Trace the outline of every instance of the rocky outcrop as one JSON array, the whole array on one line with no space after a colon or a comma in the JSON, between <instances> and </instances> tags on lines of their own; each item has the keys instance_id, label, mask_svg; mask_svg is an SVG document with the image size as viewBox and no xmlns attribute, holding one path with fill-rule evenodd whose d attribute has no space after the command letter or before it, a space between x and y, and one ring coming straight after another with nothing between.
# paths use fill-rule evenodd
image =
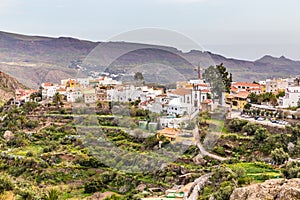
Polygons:
<instances>
[{"instance_id":1,"label":"rocky outcrop","mask_svg":"<svg viewBox=\"0 0 300 200\"><path fill-rule=\"evenodd\" d=\"M6 74L1 71L0 72L0 102L4 102L15 96L14 95L15 89L24 89L27 88L18 81L14 78Z\"/></svg>"},{"instance_id":2,"label":"rocky outcrop","mask_svg":"<svg viewBox=\"0 0 300 200\"><path fill-rule=\"evenodd\" d=\"M230 200L299 200L300 198L300 180L299 178L297 179L276 179L268 180L263 183L258 184L254 184L246 187L240 188L235 189L232 194L230 198Z\"/></svg>"}]
</instances>

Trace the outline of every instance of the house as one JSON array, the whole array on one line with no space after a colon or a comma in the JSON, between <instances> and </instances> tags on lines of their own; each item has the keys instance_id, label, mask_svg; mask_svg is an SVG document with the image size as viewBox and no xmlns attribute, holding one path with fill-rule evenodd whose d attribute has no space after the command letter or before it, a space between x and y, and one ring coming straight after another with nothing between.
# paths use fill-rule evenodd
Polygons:
<instances>
[{"instance_id":1,"label":"house","mask_svg":"<svg viewBox=\"0 0 300 200\"><path fill-rule=\"evenodd\" d=\"M104 89L97 89L96 92L97 100L102 101L107 101L107 91Z\"/></svg>"},{"instance_id":2,"label":"house","mask_svg":"<svg viewBox=\"0 0 300 200\"><path fill-rule=\"evenodd\" d=\"M52 83L42 83L41 88L42 86L42 98L45 99L52 98L56 92L57 87L58 86Z\"/></svg>"},{"instance_id":3,"label":"house","mask_svg":"<svg viewBox=\"0 0 300 200\"><path fill-rule=\"evenodd\" d=\"M85 88L86 87L89 85L89 80L92 78L78 78L77 81L80 86L81 87Z\"/></svg>"},{"instance_id":4,"label":"house","mask_svg":"<svg viewBox=\"0 0 300 200\"><path fill-rule=\"evenodd\" d=\"M280 92L285 91L285 90L289 85L290 80L288 79L284 79L278 78L280 79L267 79L266 82L266 92L276 93Z\"/></svg>"},{"instance_id":5,"label":"house","mask_svg":"<svg viewBox=\"0 0 300 200\"><path fill-rule=\"evenodd\" d=\"M286 88L285 92L285 96L279 98L279 106L285 108L291 107L298 106L298 102L300 98L300 86L296 85L298 86L290 86Z\"/></svg>"},{"instance_id":6,"label":"house","mask_svg":"<svg viewBox=\"0 0 300 200\"><path fill-rule=\"evenodd\" d=\"M190 104L184 103L181 102L180 98L175 98L171 100L170 101L168 105L167 111L168 115L177 116L183 116L185 114L191 114L192 112L192 108Z\"/></svg>"},{"instance_id":7,"label":"house","mask_svg":"<svg viewBox=\"0 0 300 200\"><path fill-rule=\"evenodd\" d=\"M76 86L77 85L77 81L74 79L63 79L65 80L61 80L61 85L63 85L63 86L72 88Z\"/></svg>"},{"instance_id":8,"label":"house","mask_svg":"<svg viewBox=\"0 0 300 200\"><path fill-rule=\"evenodd\" d=\"M68 89L66 93L67 101L67 102L71 102L73 103L78 101L83 100L83 94L80 90L79 88L71 88L73 89Z\"/></svg>"},{"instance_id":9,"label":"house","mask_svg":"<svg viewBox=\"0 0 300 200\"><path fill-rule=\"evenodd\" d=\"M132 85L128 86L119 86L112 89L107 90L107 100L109 101L113 101L126 102L135 101L141 98L141 96L142 90L134 87L135 86Z\"/></svg>"},{"instance_id":10,"label":"house","mask_svg":"<svg viewBox=\"0 0 300 200\"><path fill-rule=\"evenodd\" d=\"M174 128L165 128L157 132L157 136L158 140L161 136L164 136L167 140L172 141L174 141L176 138L180 133L180 131L178 129Z\"/></svg>"},{"instance_id":11,"label":"house","mask_svg":"<svg viewBox=\"0 0 300 200\"><path fill-rule=\"evenodd\" d=\"M261 85L256 83L239 82L234 82L233 84L232 82L231 89L235 91L234 93L237 93L241 91L261 91Z\"/></svg>"},{"instance_id":12,"label":"house","mask_svg":"<svg viewBox=\"0 0 300 200\"><path fill-rule=\"evenodd\" d=\"M87 105L88 104L96 103L97 99L97 95L95 89L90 89L88 90L89 89L85 90L84 89L83 94L84 101Z\"/></svg>"},{"instance_id":13,"label":"house","mask_svg":"<svg viewBox=\"0 0 300 200\"><path fill-rule=\"evenodd\" d=\"M30 100L30 95L34 93L36 93L39 91L35 90L30 90L16 89L15 92L15 102L22 102L20 101L29 102Z\"/></svg>"},{"instance_id":14,"label":"house","mask_svg":"<svg viewBox=\"0 0 300 200\"><path fill-rule=\"evenodd\" d=\"M167 93L168 97L172 98L170 99L179 98L180 102L188 104L192 104L192 91L191 89L179 88L178 89L170 91Z\"/></svg>"},{"instance_id":15,"label":"house","mask_svg":"<svg viewBox=\"0 0 300 200\"><path fill-rule=\"evenodd\" d=\"M193 105L196 109L201 108L201 102L207 100L208 97L208 93L210 93L210 90L201 88L202 87L198 87L198 88L192 90L192 103Z\"/></svg>"},{"instance_id":16,"label":"house","mask_svg":"<svg viewBox=\"0 0 300 200\"><path fill-rule=\"evenodd\" d=\"M226 104L234 110L242 110L247 103L248 103L247 100L249 94L251 94L247 91L241 91L235 94L227 94L226 99Z\"/></svg>"}]
</instances>

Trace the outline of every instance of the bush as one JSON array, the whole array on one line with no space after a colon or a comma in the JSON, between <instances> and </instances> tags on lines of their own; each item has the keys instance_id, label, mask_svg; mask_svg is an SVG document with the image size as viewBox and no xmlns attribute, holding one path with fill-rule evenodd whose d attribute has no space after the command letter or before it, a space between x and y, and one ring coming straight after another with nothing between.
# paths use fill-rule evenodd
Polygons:
<instances>
[{"instance_id":1,"label":"bush","mask_svg":"<svg viewBox=\"0 0 300 200\"><path fill-rule=\"evenodd\" d=\"M249 122L243 127L243 132L245 132L249 135L254 135L255 131L259 128L261 128L261 127L260 125Z\"/></svg>"},{"instance_id":2,"label":"bush","mask_svg":"<svg viewBox=\"0 0 300 200\"><path fill-rule=\"evenodd\" d=\"M248 122L246 120L234 119L230 121L228 127L229 125L229 129L234 132L238 132L242 131L243 126L245 126Z\"/></svg>"},{"instance_id":3,"label":"bush","mask_svg":"<svg viewBox=\"0 0 300 200\"><path fill-rule=\"evenodd\" d=\"M58 200L59 198L59 192L57 190L53 189L51 189L51 190L46 193L48 194L45 194L43 199L46 200Z\"/></svg>"},{"instance_id":4,"label":"bush","mask_svg":"<svg viewBox=\"0 0 300 200\"><path fill-rule=\"evenodd\" d=\"M6 191L10 191L13 190L14 187L13 184L9 178L5 175L0 175L0 194L2 194Z\"/></svg>"},{"instance_id":5,"label":"bush","mask_svg":"<svg viewBox=\"0 0 300 200\"><path fill-rule=\"evenodd\" d=\"M288 152L287 154L281 147L280 149L276 148L275 150L271 152L272 159L273 159L276 164L281 165L279 164L284 164L286 160L287 161L289 158Z\"/></svg>"},{"instance_id":6,"label":"bush","mask_svg":"<svg viewBox=\"0 0 300 200\"><path fill-rule=\"evenodd\" d=\"M254 139L257 143L265 141L265 138L266 140L269 134L267 131L267 129L260 127L262 128L258 128L255 132L254 135Z\"/></svg>"},{"instance_id":7,"label":"bush","mask_svg":"<svg viewBox=\"0 0 300 200\"><path fill-rule=\"evenodd\" d=\"M289 179L294 178L300 178L300 162L294 161L290 162L288 162L285 169L283 171L284 176Z\"/></svg>"},{"instance_id":8,"label":"bush","mask_svg":"<svg viewBox=\"0 0 300 200\"><path fill-rule=\"evenodd\" d=\"M213 151L218 154L222 156L225 156L226 155L224 147L218 146L217 146L213 148Z\"/></svg>"},{"instance_id":9,"label":"bush","mask_svg":"<svg viewBox=\"0 0 300 200\"><path fill-rule=\"evenodd\" d=\"M103 187L103 183L101 179L96 179L98 180L92 180L89 182L85 183L84 188L84 193L94 193L101 190Z\"/></svg>"}]
</instances>

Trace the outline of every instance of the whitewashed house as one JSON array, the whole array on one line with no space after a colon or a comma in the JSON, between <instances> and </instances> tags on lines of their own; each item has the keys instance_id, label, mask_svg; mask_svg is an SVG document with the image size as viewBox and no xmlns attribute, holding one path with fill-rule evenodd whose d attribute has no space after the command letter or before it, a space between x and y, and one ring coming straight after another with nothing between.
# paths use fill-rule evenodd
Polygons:
<instances>
[{"instance_id":1,"label":"whitewashed house","mask_svg":"<svg viewBox=\"0 0 300 200\"><path fill-rule=\"evenodd\" d=\"M87 104L89 104L96 103L97 101L97 95L95 89L91 89L87 90L84 90L83 93L84 102Z\"/></svg>"},{"instance_id":2,"label":"whitewashed house","mask_svg":"<svg viewBox=\"0 0 300 200\"><path fill-rule=\"evenodd\" d=\"M137 89L132 85L130 86L122 86L112 89L107 90L107 100L110 101L115 101L124 102L135 101L139 99L140 99L142 91L143 90Z\"/></svg>"},{"instance_id":3,"label":"whitewashed house","mask_svg":"<svg viewBox=\"0 0 300 200\"><path fill-rule=\"evenodd\" d=\"M289 86L291 87L287 87L285 91L285 96L279 98L279 106L284 108L297 106L297 104L300 98L300 86Z\"/></svg>"},{"instance_id":4,"label":"whitewashed house","mask_svg":"<svg viewBox=\"0 0 300 200\"><path fill-rule=\"evenodd\" d=\"M169 102L169 104L167 110L168 115L176 116L179 115L177 116L182 116L186 113L188 112L188 105L184 106L180 99L181 98L175 98L173 99Z\"/></svg>"},{"instance_id":5,"label":"whitewashed house","mask_svg":"<svg viewBox=\"0 0 300 200\"><path fill-rule=\"evenodd\" d=\"M68 90L66 94L67 100L68 102L72 102L73 103L77 101L83 100L83 93L77 88L73 88L75 89Z\"/></svg>"}]
</instances>

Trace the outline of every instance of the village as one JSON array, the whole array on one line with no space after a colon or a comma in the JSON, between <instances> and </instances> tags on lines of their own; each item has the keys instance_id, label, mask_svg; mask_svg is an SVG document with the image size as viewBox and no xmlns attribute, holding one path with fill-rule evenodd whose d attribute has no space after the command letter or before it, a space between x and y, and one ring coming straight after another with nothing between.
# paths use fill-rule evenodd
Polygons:
<instances>
[{"instance_id":1,"label":"village","mask_svg":"<svg viewBox=\"0 0 300 200\"><path fill-rule=\"evenodd\" d=\"M23 102L36 101L48 102L57 94L61 95L63 100L69 104L81 102L88 104L94 104L98 102L121 102L125 103L138 101L138 106L142 109L168 117L170 120L164 121L163 127L178 128L181 121L175 120L184 116L190 117L201 111L211 111L219 105L227 107L229 112L233 111L238 113L245 112L243 116L250 110L260 110L259 115L283 118L291 118L295 119L300 113L296 112L299 106L300 90L300 79L296 78L284 78L269 79L252 83L244 82L232 82L229 93L223 93L221 102L212 99L211 87L210 84L201 79L192 80L176 83L176 89L167 89L162 87L158 87L143 85L125 84L107 76L101 76L98 78L82 78L61 80L61 84L49 83L49 82L41 84L40 90L26 90L18 89L15 94L14 104L18 105ZM31 99L32 95L41 91L41 98Z\"/></svg>"},{"instance_id":2,"label":"village","mask_svg":"<svg viewBox=\"0 0 300 200\"><path fill-rule=\"evenodd\" d=\"M225 108L224 116L228 118L240 118L257 123L268 125L283 127L287 124L287 119L296 120L300 114L298 111L300 94L299 78L275 79L269 79L255 83L239 82L232 82L229 93L222 92L222 97L221 101L213 100L212 88L210 84L201 79L192 80L176 83L176 88L171 89L140 84L125 84L112 78L106 76L102 76L98 78L82 78L61 80L61 84L49 83L42 83L39 90L24 90L20 89L16 90L14 99L12 103L18 105L30 101L36 101L45 105L49 104L59 97L64 102L58 106L71 107L76 104L93 105L105 102L120 102L125 104L130 103L136 104L139 109L155 113L159 116L159 120L154 122L139 120L138 127L149 132L156 134L158 138L162 137L171 142L184 142L191 145L196 144L199 139L197 134L193 130L195 126L191 126L191 120L195 119L201 111L211 113L220 106ZM164 197L178 199L187 199L187 193L193 188L191 184L184 186L170 189L166 191ZM163 196L156 198L144 198L147 199L164 199ZM212 153L211 156L217 156ZM207 151L202 147L203 151Z\"/></svg>"}]
</instances>

